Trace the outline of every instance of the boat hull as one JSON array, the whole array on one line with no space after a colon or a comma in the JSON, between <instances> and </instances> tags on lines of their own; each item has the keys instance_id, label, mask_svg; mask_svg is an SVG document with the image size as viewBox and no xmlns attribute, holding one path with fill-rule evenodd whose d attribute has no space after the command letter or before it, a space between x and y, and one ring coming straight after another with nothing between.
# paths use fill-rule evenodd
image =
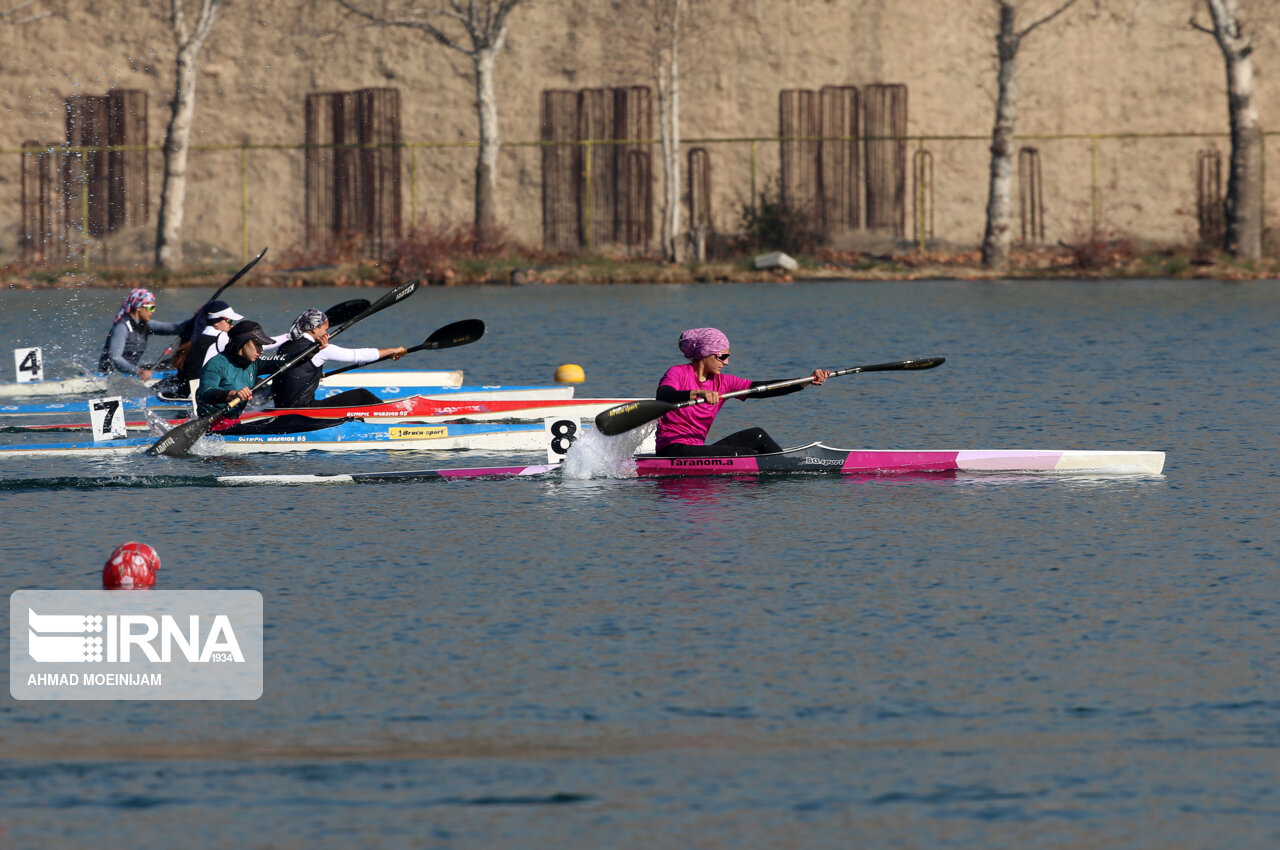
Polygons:
<instances>
[{"instance_id":1,"label":"boat hull","mask_svg":"<svg viewBox=\"0 0 1280 850\"><path fill-rule=\"evenodd\" d=\"M777 473L879 474L964 471L973 472L1092 472L1116 474L1161 474L1164 462L1164 452L1134 451L1023 450L848 450L832 448L821 443L814 443L778 453L743 457L682 458L638 456L636 462L638 476L691 475L731 475Z\"/></svg>"},{"instance_id":2,"label":"boat hull","mask_svg":"<svg viewBox=\"0 0 1280 850\"><path fill-rule=\"evenodd\" d=\"M150 387L160 380L173 375L172 371L156 373L154 378L146 381L134 381L121 374L94 373L65 379L20 383L0 383L0 399L19 399L87 394L109 391L124 384L136 392L137 386ZM393 396L408 394L404 389L419 387L439 387L456 388L462 385L463 375L460 370L354 370L324 378L321 387L334 388L370 387L384 384Z\"/></svg>"},{"instance_id":3,"label":"boat hull","mask_svg":"<svg viewBox=\"0 0 1280 850\"><path fill-rule=\"evenodd\" d=\"M536 401L572 399L574 390L573 386L526 386L504 387L478 385L451 387L426 386L412 387L368 385L364 387L381 398L398 399L404 397L421 396L471 401L501 400L512 401ZM12 404L0 405L0 416L17 418L24 417L68 416L74 414L84 415L88 413L86 400L37 404ZM146 409L161 412L190 412L190 401L151 397L143 400L125 400L122 407L130 413ZM324 387L316 393L319 399L329 398L350 388Z\"/></svg>"},{"instance_id":4,"label":"boat hull","mask_svg":"<svg viewBox=\"0 0 1280 850\"><path fill-rule=\"evenodd\" d=\"M545 452L544 427L542 423L518 423L434 424L430 425L344 422L321 430L299 433L262 435L209 435L196 444L195 453L210 455L315 451L344 452L377 450L381 451L468 450ZM152 435L109 441L0 446L0 459L22 457L89 457L137 454L144 451L158 439Z\"/></svg>"},{"instance_id":5,"label":"boat hull","mask_svg":"<svg viewBox=\"0 0 1280 850\"><path fill-rule=\"evenodd\" d=\"M642 455L636 457L637 475L644 477L784 474L875 475L972 472L979 473L1161 475L1165 458L1164 452L1136 451L1017 450L963 451L921 451L841 450L814 443L775 454L733 458L664 458ZM377 473L245 475L219 476L218 483L239 486L413 482L417 480L505 478L544 475L558 470L558 465L513 466L415 470Z\"/></svg>"}]
</instances>

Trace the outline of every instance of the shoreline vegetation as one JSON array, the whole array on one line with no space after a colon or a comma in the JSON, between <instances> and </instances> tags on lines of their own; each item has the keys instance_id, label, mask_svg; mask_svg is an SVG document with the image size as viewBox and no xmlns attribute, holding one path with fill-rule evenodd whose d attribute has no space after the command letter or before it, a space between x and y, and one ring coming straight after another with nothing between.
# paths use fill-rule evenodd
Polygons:
<instances>
[{"instance_id":1,"label":"shoreline vegetation","mask_svg":"<svg viewBox=\"0 0 1280 850\"><path fill-rule=\"evenodd\" d=\"M705 262L664 263L651 256L627 256L620 252L566 256L513 247L505 243L484 250L472 244L460 250L390 251L386 260L361 259L358 252L345 251L311 254L289 249L272 265L269 257L238 284L245 287L390 286L418 277L431 286L680 283L792 282L810 280L891 281L932 280L984 281L991 280L1195 279L1228 281L1280 278L1280 260L1243 261L1195 245L1141 247L1127 240L1098 240L1082 244L1014 248L1008 270L996 271L982 267L980 248L880 244L875 251L820 248L790 254L799 264L795 270L753 268L753 259L768 250L739 250ZM224 256L198 268L169 272L140 265L95 264L89 271L46 265L0 267L0 286L12 290L79 288L177 288L221 285L240 265Z\"/></svg>"}]
</instances>

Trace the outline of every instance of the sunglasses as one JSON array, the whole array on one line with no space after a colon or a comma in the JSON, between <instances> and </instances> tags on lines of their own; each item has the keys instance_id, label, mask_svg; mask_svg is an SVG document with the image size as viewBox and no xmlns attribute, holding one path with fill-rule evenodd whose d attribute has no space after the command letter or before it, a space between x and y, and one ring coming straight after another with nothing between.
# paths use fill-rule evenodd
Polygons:
<instances>
[{"instance_id":1,"label":"sunglasses","mask_svg":"<svg viewBox=\"0 0 1280 850\"><path fill-rule=\"evenodd\" d=\"M730 353L720 354L714 354L713 356L721 362L727 362L731 356L731 351Z\"/></svg>"},{"instance_id":2,"label":"sunglasses","mask_svg":"<svg viewBox=\"0 0 1280 850\"><path fill-rule=\"evenodd\" d=\"M156 304L152 303L153 304L141 305L139 309L147 310L153 312L156 310Z\"/></svg>"}]
</instances>

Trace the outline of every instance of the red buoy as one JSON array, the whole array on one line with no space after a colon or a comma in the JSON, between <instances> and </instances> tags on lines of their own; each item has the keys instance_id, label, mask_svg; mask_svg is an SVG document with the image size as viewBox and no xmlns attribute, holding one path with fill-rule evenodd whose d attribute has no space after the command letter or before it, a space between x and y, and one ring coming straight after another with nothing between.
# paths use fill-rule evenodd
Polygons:
<instances>
[{"instance_id":1,"label":"red buoy","mask_svg":"<svg viewBox=\"0 0 1280 850\"><path fill-rule=\"evenodd\" d=\"M156 582L156 573L161 565L160 557L154 548L147 544L131 541L122 544L113 551L103 568L102 579L104 589L145 589L153 587Z\"/></svg>"}]
</instances>

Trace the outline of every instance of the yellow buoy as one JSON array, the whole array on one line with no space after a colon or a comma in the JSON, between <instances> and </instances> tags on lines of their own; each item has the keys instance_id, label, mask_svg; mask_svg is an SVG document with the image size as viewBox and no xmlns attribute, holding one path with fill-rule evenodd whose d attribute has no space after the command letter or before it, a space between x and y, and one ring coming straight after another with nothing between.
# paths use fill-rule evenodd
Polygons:
<instances>
[{"instance_id":1,"label":"yellow buoy","mask_svg":"<svg viewBox=\"0 0 1280 850\"><path fill-rule=\"evenodd\" d=\"M554 379L557 383L568 384L582 383L585 379L584 371L581 366L574 364L563 364L557 368L554 375Z\"/></svg>"}]
</instances>

